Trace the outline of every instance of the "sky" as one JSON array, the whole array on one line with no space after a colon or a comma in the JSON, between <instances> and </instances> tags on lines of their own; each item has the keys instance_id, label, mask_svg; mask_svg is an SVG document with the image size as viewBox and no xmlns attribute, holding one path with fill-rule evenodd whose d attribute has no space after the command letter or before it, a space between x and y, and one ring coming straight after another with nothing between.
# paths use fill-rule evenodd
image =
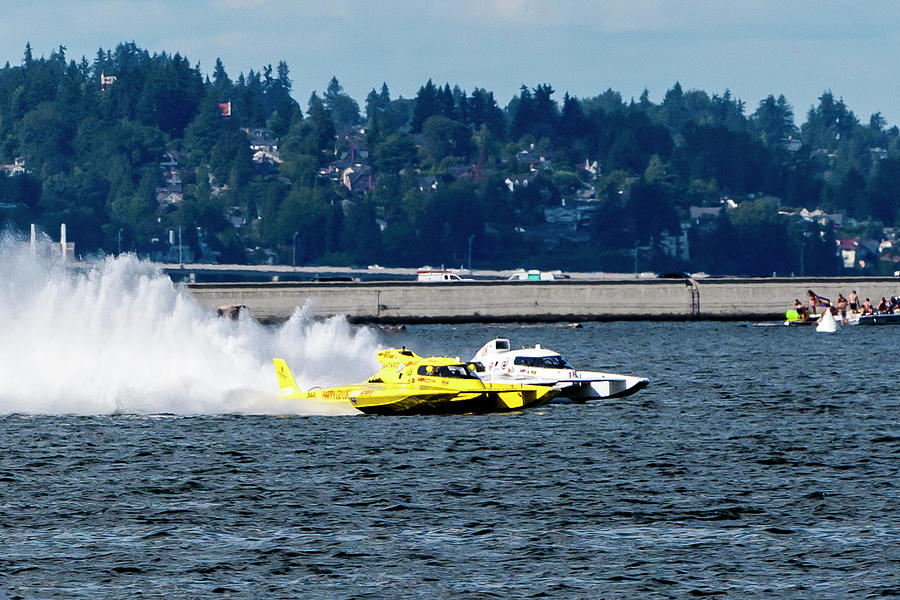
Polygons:
<instances>
[{"instance_id":1,"label":"sky","mask_svg":"<svg viewBox=\"0 0 900 600\"><path fill-rule=\"evenodd\" d=\"M20 64L28 41L35 57L46 56L63 44L69 58L92 60L99 48L114 49L117 44L131 41L152 53L180 53L210 75L218 57L231 78L283 60L289 67L294 96L304 108L312 91L324 92L333 75L362 108L367 92L386 83L393 98L412 98L428 79L470 92L476 87L491 91L502 108L524 86L551 85L560 104L565 93L587 99L611 88L628 100L648 90L651 101L658 103L677 80L683 89L722 94L726 89L745 102L749 115L766 96L784 94L801 124L826 89L839 98L865 123L877 111L892 125L900 123L900 3L895 0L840 1L726 0L314 0L32 0L6 12L0 24L0 63Z\"/></svg>"}]
</instances>

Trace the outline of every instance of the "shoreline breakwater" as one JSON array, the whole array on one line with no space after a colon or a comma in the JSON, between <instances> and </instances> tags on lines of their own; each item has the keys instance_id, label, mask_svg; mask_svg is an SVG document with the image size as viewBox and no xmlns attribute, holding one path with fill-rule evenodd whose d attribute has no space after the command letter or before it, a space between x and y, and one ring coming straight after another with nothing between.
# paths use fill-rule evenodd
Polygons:
<instances>
[{"instance_id":1,"label":"shoreline breakwater","mask_svg":"<svg viewBox=\"0 0 900 600\"><path fill-rule=\"evenodd\" d=\"M289 318L298 307L306 306L312 317L346 316L351 322L389 324L418 323L605 321L618 320L779 320L796 298L807 304L807 289L834 300L840 292L846 296L855 289L862 299L869 297L874 305L883 296L900 295L900 278L853 277L849 278L763 277L759 278L656 279L524 281L520 282L481 280L432 283L409 281L325 282L283 282L189 283L185 286L203 307L212 310L223 305L245 305L255 318L263 322L278 322Z\"/></svg>"}]
</instances>

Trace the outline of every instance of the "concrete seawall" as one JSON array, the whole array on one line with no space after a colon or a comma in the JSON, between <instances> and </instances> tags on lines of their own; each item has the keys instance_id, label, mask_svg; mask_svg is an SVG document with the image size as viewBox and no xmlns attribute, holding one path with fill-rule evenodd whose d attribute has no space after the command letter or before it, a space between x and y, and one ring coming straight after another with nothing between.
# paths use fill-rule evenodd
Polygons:
<instances>
[{"instance_id":1,"label":"concrete seawall","mask_svg":"<svg viewBox=\"0 0 900 600\"><path fill-rule=\"evenodd\" d=\"M387 323L460 322L649 320L780 320L795 298L806 304L808 288L834 300L840 291L846 296L855 289L862 299L869 297L874 305L883 296L900 295L900 278L743 278L735 279L569 280L542 282L471 281L447 283L392 282L331 282L195 283L186 286L202 306L210 310L225 304L245 304L254 316L263 322L275 322L289 318L296 308L309 302L309 314L319 317L344 315L354 322Z\"/></svg>"}]
</instances>

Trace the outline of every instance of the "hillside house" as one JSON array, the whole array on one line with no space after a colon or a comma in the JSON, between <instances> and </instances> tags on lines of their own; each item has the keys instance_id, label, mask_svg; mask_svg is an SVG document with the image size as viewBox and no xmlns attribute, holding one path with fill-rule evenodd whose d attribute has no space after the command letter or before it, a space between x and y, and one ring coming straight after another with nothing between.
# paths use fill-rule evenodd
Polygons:
<instances>
[{"instance_id":1,"label":"hillside house","mask_svg":"<svg viewBox=\"0 0 900 600\"><path fill-rule=\"evenodd\" d=\"M519 165L527 165L530 172L534 173L540 170L552 170L552 161L544 155L534 150L534 144L530 144L529 148L524 148L517 153L516 158Z\"/></svg>"},{"instance_id":2,"label":"hillside house","mask_svg":"<svg viewBox=\"0 0 900 600\"><path fill-rule=\"evenodd\" d=\"M844 268L851 269L857 268L862 269L873 266L879 257L879 242L874 240L861 240L858 238L842 238L835 241L842 260Z\"/></svg>"},{"instance_id":3,"label":"hillside house","mask_svg":"<svg viewBox=\"0 0 900 600\"><path fill-rule=\"evenodd\" d=\"M682 227L679 235L673 235L666 231L661 232L659 238L659 247L662 253L668 256L686 261L690 259L689 242L687 228Z\"/></svg>"},{"instance_id":4,"label":"hillside house","mask_svg":"<svg viewBox=\"0 0 900 600\"><path fill-rule=\"evenodd\" d=\"M837 240L837 246L841 256L844 268L853 268L856 266L857 254L859 250L859 238L844 238Z\"/></svg>"},{"instance_id":5,"label":"hillside house","mask_svg":"<svg viewBox=\"0 0 900 600\"><path fill-rule=\"evenodd\" d=\"M363 165L355 165L344 170L341 175L341 184L353 193L362 193L369 190L374 189L373 178L370 167Z\"/></svg>"},{"instance_id":6,"label":"hillside house","mask_svg":"<svg viewBox=\"0 0 900 600\"><path fill-rule=\"evenodd\" d=\"M544 218L547 223L570 223L577 224L579 221L579 215L578 211L567 208L563 205L543 209Z\"/></svg>"},{"instance_id":7,"label":"hillside house","mask_svg":"<svg viewBox=\"0 0 900 600\"><path fill-rule=\"evenodd\" d=\"M779 145L786 150L793 153L799 150L802 146L802 140L792 137L788 137L779 139Z\"/></svg>"},{"instance_id":8,"label":"hillside house","mask_svg":"<svg viewBox=\"0 0 900 600\"><path fill-rule=\"evenodd\" d=\"M181 174L178 161L179 156L177 151L172 150L165 152L162 159L159 164L164 180L169 185L181 185Z\"/></svg>"},{"instance_id":9,"label":"hillside house","mask_svg":"<svg viewBox=\"0 0 900 600\"><path fill-rule=\"evenodd\" d=\"M454 166L450 166L445 169L445 174L450 176L454 179L458 179L475 180L476 170L475 165L456 165Z\"/></svg>"},{"instance_id":10,"label":"hillside house","mask_svg":"<svg viewBox=\"0 0 900 600\"><path fill-rule=\"evenodd\" d=\"M832 226L838 228L842 227L844 224L846 213L842 211L835 213L827 213L819 208L812 211L804 208L799 211L790 211L780 210L777 214L797 218L806 222L816 223L822 226Z\"/></svg>"},{"instance_id":11,"label":"hillside house","mask_svg":"<svg viewBox=\"0 0 900 600\"><path fill-rule=\"evenodd\" d=\"M166 188L157 188L157 193L156 198L157 202L160 207L174 207L180 205L183 201L183 193L181 192L179 186L179 191L171 191Z\"/></svg>"},{"instance_id":12,"label":"hillside house","mask_svg":"<svg viewBox=\"0 0 900 600\"><path fill-rule=\"evenodd\" d=\"M437 177L429 175L430 176L424 176L420 175L418 178L418 190L424 192L427 188L433 191L438 188L439 180Z\"/></svg>"},{"instance_id":13,"label":"hillside house","mask_svg":"<svg viewBox=\"0 0 900 600\"><path fill-rule=\"evenodd\" d=\"M530 182L534 180L536 176L533 174L520 174L516 175L512 175L506 178L504 182L511 193L518 187L527 187Z\"/></svg>"},{"instance_id":14,"label":"hillside house","mask_svg":"<svg viewBox=\"0 0 900 600\"><path fill-rule=\"evenodd\" d=\"M600 167L597 160L592 161L585 159L584 163L578 163L575 167L575 173L584 173L591 179L593 179L600 175Z\"/></svg>"},{"instance_id":15,"label":"hillside house","mask_svg":"<svg viewBox=\"0 0 900 600\"><path fill-rule=\"evenodd\" d=\"M887 150L883 148L879 147L871 147L868 149L873 162L876 162L887 158L889 154Z\"/></svg>"},{"instance_id":16,"label":"hillside house","mask_svg":"<svg viewBox=\"0 0 900 600\"><path fill-rule=\"evenodd\" d=\"M690 206L689 209L689 216L692 223L696 225L700 225L702 221L709 220L716 220L722 212L723 208L722 206L714 207Z\"/></svg>"},{"instance_id":17,"label":"hillside house","mask_svg":"<svg viewBox=\"0 0 900 600\"><path fill-rule=\"evenodd\" d=\"M15 157L13 163L9 164L0 164L0 172L9 177L17 175L25 174L27 171L25 167L24 157Z\"/></svg>"},{"instance_id":18,"label":"hillside house","mask_svg":"<svg viewBox=\"0 0 900 600\"><path fill-rule=\"evenodd\" d=\"M346 160L352 163L364 162L368 159L369 153L367 147L367 139L365 133L365 129L354 126L345 126L336 134L335 155L341 159Z\"/></svg>"},{"instance_id":19,"label":"hillside house","mask_svg":"<svg viewBox=\"0 0 900 600\"><path fill-rule=\"evenodd\" d=\"M278 147L274 132L266 128L242 128L242 131L247 135L250 148L252 152L262 151L272 153L277 153Z\"/></svg>"},{"instance_id":20,"label":"hillside house","mask_svg":"<svg viewBox=\"0 0 900 600\"><path fill-rule=\"evenodd\" d=\"M340 181L342 174L345 170L354 166L354 163L344 159L338 159L331 162L327 165L319 170L319 176L327 177L334 181Z\"/></svg>"},{"instance_id":21,"label":"hillside house","mask_svg":"<svg viewBox=\"0 0 900 600\"><path fill-rule=\"evenodd\" d=\"M117 78L116 76L106 76L105 73L101 72L100 81L101 91L105 92L109 90L115 82Z\"/></svg>"},{"instance_id":22,"label":"hillside house","mask_svg":"<svg viewBox=\"0 0 900 600\"><path fill-rule=\"evenodd\" d=\"M274 150L271 151L267 150L256 150L252 156L252 161L258 165L266 165L276 167L283 162L278 152Z\"/></svg>"}]
</instances>

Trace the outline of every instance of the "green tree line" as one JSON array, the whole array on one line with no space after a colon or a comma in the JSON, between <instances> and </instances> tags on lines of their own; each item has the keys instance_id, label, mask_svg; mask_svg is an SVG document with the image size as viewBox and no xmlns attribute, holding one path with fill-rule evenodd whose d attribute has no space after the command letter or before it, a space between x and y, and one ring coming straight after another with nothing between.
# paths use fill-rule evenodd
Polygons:
<instances>
[{"instance_id":1,"label":"green tree line","mask_svg":"<svg viewBox=\"0 0 900 600\"><path fill-rule=\"evenodd\" d=\"M219 59L208 76L181 54L150 53L132 42L97 51L93 60L68 58L64 46L36 59L29 44L19 65L0 68L0 164L22 158L28 173L0 178L0 221L23 230L32 222L54 232L63 221L81 253L148 252L152 241L179 227L198 254L204 244L223 262L271 261L304 264L460 265L470 260L475 266L618 270L684 270L734 274L784 273L831 274L841 269L834 248L837 235L876 236L883 227L900 226L900 132L877 113L862 121L832 91L824 91L798 128L793 107L783 95L772 94L751 107L728 92L685 91L677 81L658 104L647 93L627 101L611 88L585 99L558 93L547 83L525 86L503 107L490 90L424 83L414 98L393 98L386 83L372 89L360 106L333 77L323 92L313 91L301 107L284 61L231 78ZM689 228L690 258L664 249L664 240L681 239L692 206L719 207L727 197L739 206ZM845 213L857 225L843 229L785 218L779 211L803 208ZM177 155L183 198L177 203L158 203L158 189L166 186L160 164L167 152ZM246 131L264 127L277 142L280 163L254 163ZM548 227L547 211L589 199L582 221L561 234ZM353 191L342 185L337 168L364 169L367 184Z\"/></svg>"}]
</instances>

